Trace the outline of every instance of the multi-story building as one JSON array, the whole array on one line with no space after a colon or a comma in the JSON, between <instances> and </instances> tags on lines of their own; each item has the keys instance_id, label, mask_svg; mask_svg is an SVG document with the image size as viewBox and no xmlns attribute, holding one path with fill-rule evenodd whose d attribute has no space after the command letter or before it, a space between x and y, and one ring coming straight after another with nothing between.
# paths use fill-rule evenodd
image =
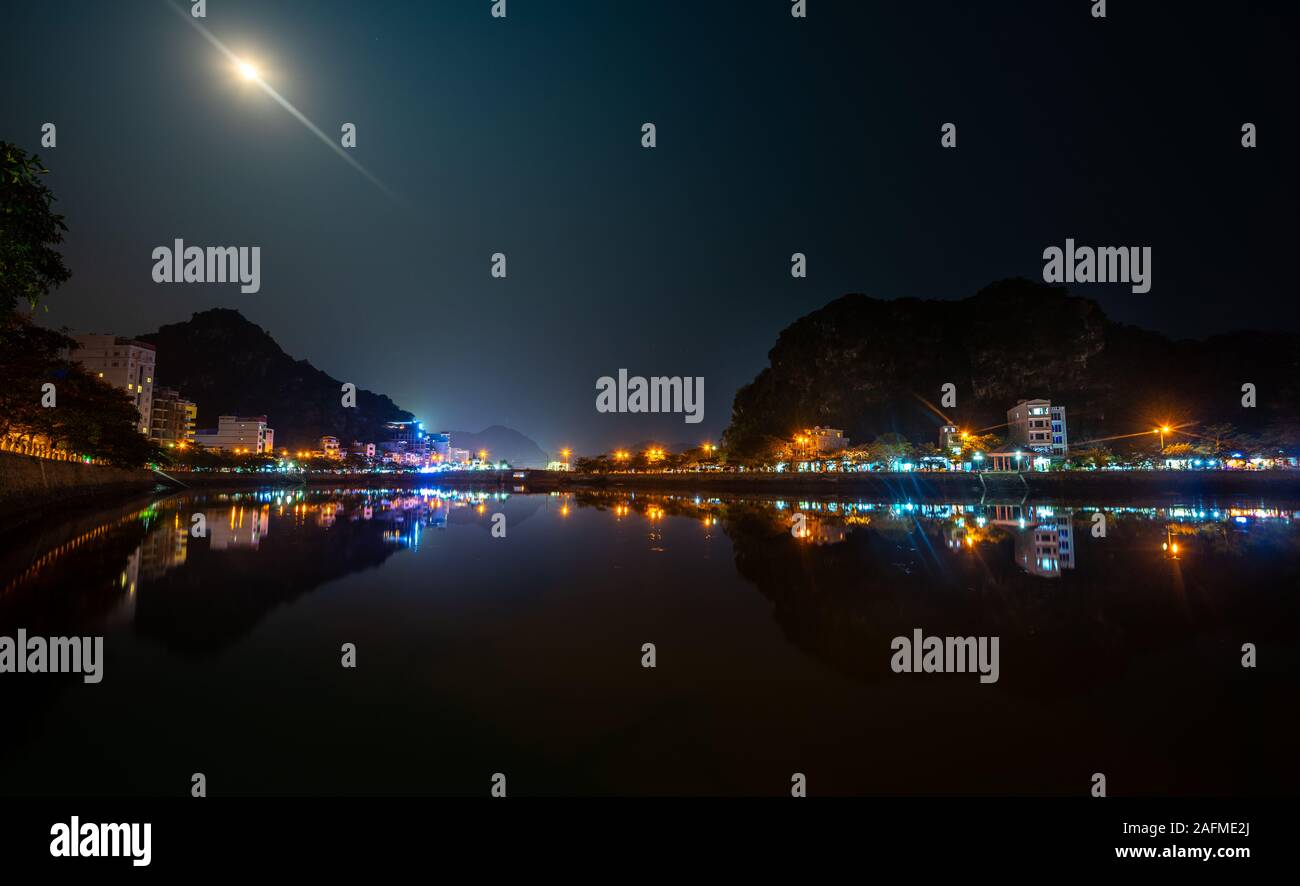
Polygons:
<instances>
[{"instance_id":1,"label":"multi-story building","mask_svg":"<svg viewBox=\"0 0 1300 886\"><path fill-rule=\"evenodd\" d=\"M197 431L194 436L195 442L207 448L243 453L272 453L275 432L266 426L267 416L247 417L224 415L218 418L218 428Z\"/></svg>"},{"instance_id":2,"label":"multi-story building","mask_svg":"<svg viewBox=\"0 0 1300 886\"><path fill-rule=\"evenodd\" d=\"M1065 407L1052 405L1049 399L1018 400L1018 404L1007 412L1009 443L1039 452L1064 457L1068 451L1068 440Z\"/></svg>"},{"instance_id":3,"label":"multi-story building","mask_svg":"<svg viewBox=\"0 0 1300 886\"><path fill-rule=\"evenodd\" d=\"M387 439L380 443L379 447L386 461L405 464L422 464L428 460L430 447L429 435L424 432L422 423L414 421L385 422L384 426Z\"/></svg>"},{"instance_id":4,"label":"multi-story building","mask_svg":"<svg viewBox=\"0 0 1300 886\"><path fill-rule=\"evenodd\" d=\"M340 446L338 438L331 436L323 436L320 440L319 444L320 450L325 457L332 458L341 458Z\"/></svg>"},{"instance_id":5,"label":"multi-story building","mask_svg":"<svg viewBox=\"0 0 1300 886\"><path fill-rule=\"evenodd\" d=\"M125 392L134 402L140 417L137 429L146 436L151 435L153 395L156 355L154 346L146 343L106 334L87 334L73 337L77 344L70 356L94 376Z\"/></svg>"},{"instance_id":6,"label":"multi-story building","mask_svg":"<svg viewBox=\"0 0 1300 886\"><path fill-rule=\"evenodd\" d=\"M431 460L440 463L449 461L450 455L450 436L447 432L431 433L428 438Z\"/></svg>"},{"instance_id":7,"label":"multi-story building","mask_svg":"<svg viewBox=\"0 0 1300 886\"><path fill-rule=\"evenodd\" d=\"M826 427L816 426L805 430L796 439L804 453L813 455L834 453L847 449L849 442L842 430Z\"/></svg>"},{"instance_id":8,"label":"multi-story building","mask_svg":"<svg viewBox=\"0 0 1300 886\"><path fill-rule=\"evenodd\" d=\"M175 389L160 387L154 390L151 411L151 439L163 444L193 444L195 437L195 423L197 415L197 405L181 396Z\"/></svg>"},{"instance_id":9,"label":"multi-story building","mask_svg":"<svg viewBox=\"0 0 1300 886\"><path fill-rule=\"evenodd\" d=\"M946 424L940 427L939 436L939 449L946 454L960 454L961 448L961 434L958 427L952 424Z\"/></svg>"}]
</instances>

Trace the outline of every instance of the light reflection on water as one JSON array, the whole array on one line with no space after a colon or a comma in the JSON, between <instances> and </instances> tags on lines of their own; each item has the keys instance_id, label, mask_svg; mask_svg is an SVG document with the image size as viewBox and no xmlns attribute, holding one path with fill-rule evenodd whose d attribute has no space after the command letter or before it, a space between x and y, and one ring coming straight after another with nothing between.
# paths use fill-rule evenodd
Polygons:
<instances>
[{"instance_id":1,"label":"light reflection on water","mask_svg":"<svg viewBox=\"0 0 1300 886\"><path fill-rule=\"evenodd\" d=\"M293 489L171 497L93 517L70 518L9 546L0 565L0 634L106 635L108 678L99 690L57 677L18 683L8 706L23 729L6 731L0 775L6 793L166 793L193 756L229 766L225 782L241 793L479 793L480 768L520 767L523 793L781 793L790 771L819 770L827 793L1079 793L1079 779L1108 767L1132 793L1248 794L1293 791L1298 781L1270 767L1296 732L1284 690L1295 675L1300 514L1259 502L1194 502L1156 506L877 502L631 494ZM918 628L935 635L1001 637L1002 679L984 688L957 675L899 676L888 669L890 639ZM354 676L338 667L337 649L357 641L362 665ZM643 642L656 642L662 664L652 672L638 667ZM1262 665L1249 672L1238 661L1244 641L1258 645ZM410 765L432 751L441 761L432 771ZM132 768L102 765L111 753L137 761ZM492 535L495 514L505 514L506 538ZM98 716L113 722L111 731L88 730ZM195 515L202 515L206 537L194 537Z\"/></svg>"}]
</instances>

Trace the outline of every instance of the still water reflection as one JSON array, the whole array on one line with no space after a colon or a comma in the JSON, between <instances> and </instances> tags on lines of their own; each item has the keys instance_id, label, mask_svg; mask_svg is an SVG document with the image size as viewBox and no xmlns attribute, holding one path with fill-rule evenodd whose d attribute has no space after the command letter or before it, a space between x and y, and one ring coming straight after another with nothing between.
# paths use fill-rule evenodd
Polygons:
<instances>
[{"instance_id":1,"label":"still water reflection","mask_svg":"<svg viewBox=\"0 0 1300 886\"><path fill-rule=\"evenodd\" d=\"M512 794L786 793L792 772L806 772L812 794L1086 794L1093 772L1106 772L1110 794L1240 795L1293 792L1300 784L1294 757L1300 514L1258 502L1189 502L1180 506L1053 506L754 500L620 494L509 495L431 490L412 492L274 490L172 497L62 522L4 542L0 562L0 635L104 635L105 679L97 686L59 675L0 675L6 727L0 733L0 794L185 794L196 771L216 794L486 794L492 772L506 772ZM918 629L935 636L1000 636L1000 680L984 686L971 674L896 674L890 669L891 639ZM358 668L340 667L343 643L356 643ZM1259 667L1242 668L1242 643L1256 644ZM657 668L641 667L644 643L656 644ZM207 537L190 532L200 514Z\"/></svg>"}]
</instances>

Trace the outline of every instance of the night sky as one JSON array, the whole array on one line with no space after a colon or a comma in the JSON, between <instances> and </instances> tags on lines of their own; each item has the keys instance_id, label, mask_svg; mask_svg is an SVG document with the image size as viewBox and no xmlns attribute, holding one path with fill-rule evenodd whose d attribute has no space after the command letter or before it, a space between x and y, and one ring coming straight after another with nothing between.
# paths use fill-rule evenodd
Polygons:
<instances>
[{"instance_id":1,"label":"night sky","mask_svg":"<svg viewBox=\"0 0 1300 886\"><path fill-rule=\"evenodd\" d=\"M49 325L137 335L211 307L233 307L269 331L287 351L345 381L388 394L431 426L475 430L499 422L524 431L547 449L599 450L656 438L672 443L718 438L737 387L753 378L782 327L844 293L958 299L1009 275L1041 279L1043 249L1073 237L1082 244L1153 246L1153 290L1140 296L1123 287L1079 286L1114 318L1184 337L1258 326L1300 331L1295 286L1297 24L1250 3L1109 2L1106 20L1091 18L1091 1L875 3L809 0L807 20L792 19L789 0L508 0L508 18L492 19L489 1L209 0L205 25L334 140L345 121L358 125L356 158L400 197L387 197L252 84L163 1L6 3L0 41L0 137L42 154L70 229L63 253L74 278L48 300ZM705 377L705 422L687 426L679 416L597 414L594 381L623 367L640 374ZM189 244L261 246L262 291L242 295L237 285L155 285L151 251L180 237ZM790 253L808 254L809 279L790 278ZM940 148L940 124L958 124L958 149ZM40 149L40 125L57 123L58 148ZM508 279L489 276L491 254L507 253ZM1242 149L1240 126L1258 125L1259 148ZM642 149L640 125L657 124L658 148Z\"/></svg>"}]
</instances>

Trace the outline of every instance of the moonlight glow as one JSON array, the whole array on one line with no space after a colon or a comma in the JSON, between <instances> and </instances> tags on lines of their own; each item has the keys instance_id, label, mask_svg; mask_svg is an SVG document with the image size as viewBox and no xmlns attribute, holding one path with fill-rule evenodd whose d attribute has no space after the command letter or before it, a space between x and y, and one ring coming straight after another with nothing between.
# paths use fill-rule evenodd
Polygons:
<instances>
[{"instance_id":1,"label":"moonlight glow","mask_svg":"<svg viewBox=\"0 0 1300 886\"><path fill-rule=\"evenodd\" d=\"M244 79L257 84L261 90L289 113L336 154L392 199L399 200L394 193L317 126L261 77L260 72L253 64L241 59L186 11L177 6L169 0L168 5L180 18L191 26L230 62Z\"/></svg>"}]
</instances>

